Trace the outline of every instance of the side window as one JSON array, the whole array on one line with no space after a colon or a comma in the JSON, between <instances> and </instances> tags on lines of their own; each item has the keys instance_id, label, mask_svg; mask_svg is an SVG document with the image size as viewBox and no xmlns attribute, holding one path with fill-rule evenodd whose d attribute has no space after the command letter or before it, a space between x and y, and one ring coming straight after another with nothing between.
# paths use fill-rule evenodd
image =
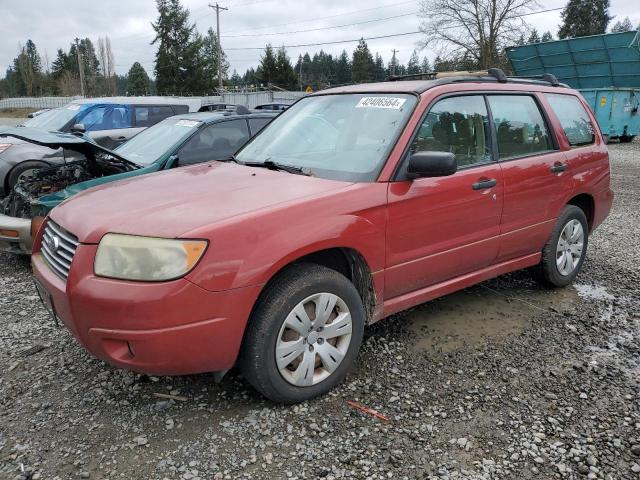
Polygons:
<instances>
[{"instance_id":1,"label":"side window","mask_svg":"<svg viewBox=\"0 0 640 480\"><path fill-rule=\"evenodd\" d=\"M491 161L489 121L485 102L483 96L471 95L469 96L451 97L439 101L432 107L419 128L418 133L411 147L411 151L440 151L451 152L455 154L458 165L462 168L473 165L487 163Z\"/></svg>"},{"instance_id":2,"label":"side window","mask_svg":"<svg viewBox=\"0 0 640 480\"><path fill-rule=\"evenodd\" d=\"M189 109L188 105L173 105L173 108L174 114L184 114L189 113Z\"/></svg>"},{"instance_id":3,"label":"side window","mask_svg":"<svg viewBox=\"0 0 640 480\"><path fill-rule=\"evenodd\" d=\"M269 118L250 118L252 119L248 119L249 125L251 132L251 136L255 135L267 125L273 119Z\"/></svg>"},{"instance_id":4,"label":"side window","mask_svg":"<svg viewBox=\"0 0 640 480\"><path fill-rule=\"evenodd\" d=\"M236 119L219 123L205 127L193 136L181 149L178 155L180 165L186 165L204 162L209 160L224 159L228 158L236 152L249 138L249 132L246 120L242 119Z\"/></svg>"},{"instance_id":5,"label":"side window","mask_svg":"<svg viewBox=\"0 0 640 480\"><path fill-rule=\"evenodd\" d=\"M530 155L541 152L552 150L553 148L547 127L543 117L533 97L526 95L493 95L488 97L491 110L497 133L499 159Z\"/></svg>"},{"instance_id":6,"label":"side window","mask_svg":"<svg viewBox=\"0 0 640 480\"><path fill-rule=\"evenodd\" d=\"M127 128L131 127L129 112L128 107L121 105L102 105L89 109L83 114L79 116L76 122L84 124L86 131L100 131Z\"/></svg>"},{"instance_id":7,"label":"side window","mask_svg":"<svg viewBox=\"0 0 640 480\"><path fill-rule=\"evenodd\" d=\"M588 115L579 99L572 95L556 94L546 94L547 99L559 120L570 145L574 147L592 144L595 140L594 127Z\"/></svg>"},{"instance_id":8,"label":"side window","mask_svg":"<svg viewBox=\"0 0 640 480\"><path fill-rule=\"evenodd\" d=\"M138 127L148 127L154 125L164 119L174 115L173 109L169 106L134 106L136 125Z\"/></svg>"}]
</instances>

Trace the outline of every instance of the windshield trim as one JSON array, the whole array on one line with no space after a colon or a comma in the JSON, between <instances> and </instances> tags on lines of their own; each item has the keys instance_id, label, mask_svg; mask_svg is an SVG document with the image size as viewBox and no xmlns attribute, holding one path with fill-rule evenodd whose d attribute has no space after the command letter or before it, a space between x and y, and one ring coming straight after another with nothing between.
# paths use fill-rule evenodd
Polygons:
<instances>
[{"instance_id":1,"label":"windshield trim","mask_svg":"<svg viewBox=\"0 0 640 480\"><path fill-rule=\"evenodd\" d=\"M266 127L262 129L236 152L235 157L239 155L270 127L271 123L292 112L293 106L302 101L308 98L325 96L354 95L370 94L379 95L389 95L396 94L413 96L416 100L413 106L402 125L397 129L396 133L390 142L387 150L381 157L379 164L376 169L371 172L372 179L368 181L359 181L345 180L345 182L352 183L373 183L378 182L383 171L388 163L392 153L395 149L400 138L404 132L420 103L421 96L419 93L411 91L391 92L385 92L374 89L369 90L354 92L319 92L301 97L280 114L275 116L272 121ZM238 164L242 165L242 161L238 161Z\"/></svg>"}]
</instances>

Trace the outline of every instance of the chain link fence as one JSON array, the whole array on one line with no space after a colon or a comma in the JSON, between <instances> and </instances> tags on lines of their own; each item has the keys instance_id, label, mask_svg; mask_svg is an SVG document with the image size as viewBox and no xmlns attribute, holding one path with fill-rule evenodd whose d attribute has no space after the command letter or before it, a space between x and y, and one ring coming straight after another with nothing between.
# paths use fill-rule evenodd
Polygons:
<instances>
[{"instance_id":1,"label":"chain link fence","mask_svg":"<svg viewBox=\"0 0 640 480\"><path fill-rule=\"evenodd\" d=\"M268 103L292 103L307 94L305 92L287 91L279 91L235 92L223 92L221 96L214 96L192 97L196 99L200 99L203 105L209 104L222 103L242 105L248 108L253 108L258 105ZM68 96L66 97L30 97L10 98L0 99L0 109L35 109L56 108L64 106L73 101L83 97L77 96Z\"/></svg>"}]
</instances>

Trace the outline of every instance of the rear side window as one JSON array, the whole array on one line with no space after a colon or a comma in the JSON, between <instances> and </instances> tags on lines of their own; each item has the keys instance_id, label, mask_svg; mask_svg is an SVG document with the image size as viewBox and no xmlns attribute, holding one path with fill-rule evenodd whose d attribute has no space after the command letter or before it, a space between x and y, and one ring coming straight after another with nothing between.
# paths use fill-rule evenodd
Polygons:
<instances>
[{"instance_id":1,"label":"rear side window","mask_svg":"<svg viewBox=\"0 0 640 480\"><path fill-rule=\"evenodd\" d=\"M507 158L525 156L552 150L553 148L547 126L536 102L532 97L525 95L492 95L488 97L494 123L496 128L499 158Z\"/></svg>"},{"instance_id":2,"label":"rear side window","mask_svg":"<svg viewBox=\"0 0 640 480\"><path fill-rule=\"evenodd\" d=\"M249 122L249 126L251 131L251 135L254 136L255 135L267 125L271 120L271 118L253 118L248 120Z\"/></svg>"},{"instance_id":3,"label":"rear side window","mask_svg":"<svg viewBox=\"0 0 640 480\"><path fill-rule=\"evenodd\" d=\"M164 119L174 115L174 112L171 106L135 106L135 118L137 127L148 127L154 125Z\"/></svg>"},{"instance_id":4,"label":"rear side window","mask_svg":"<svg viewBox=\"0 0 640 480\"><path fill-rule=\"evenodd\" d=\"M545 94L548 101L559 120L570 145L574 147L592 144L595 140L594 128L588 114L579 99L572 95L554 94Z\"/></svg>"},{"instance_id":5,"label":"rear side window","mask_svg":"<svg viewBox=\"0 0 640 480\"><path fill-rule=\"evenodd\" d=\"M442 151L454 153L459 167L463 168L469 166L491 162L489 121L485 102L482 96L473 95L447 98L439 101L432 107L419 128L417 136L412 145L411 151Z\"/></svg>"},{"instance_id":6,"label":"rear side window","mask_svg":"<svg viewBox=\"0 0 640 480\"><path fill-rule=\"evenodd\" d=\"M235 119L237 120L226 121L214 124L203 128L186 143L179 152L179 165L186 165L193 164L212 160L222 160L227 159L237 151L246 143L249 138L249 132L246 120L242 119Z\"/></svg>"}]
</instances>

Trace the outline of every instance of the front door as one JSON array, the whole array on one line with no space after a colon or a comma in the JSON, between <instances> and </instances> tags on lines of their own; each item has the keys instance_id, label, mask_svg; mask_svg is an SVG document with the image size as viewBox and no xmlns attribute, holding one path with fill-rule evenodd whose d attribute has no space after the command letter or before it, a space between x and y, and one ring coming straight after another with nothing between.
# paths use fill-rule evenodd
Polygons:
<instances>
[{"instance_id":1,"label":"front door","mask_svg":"<svg viewBox=\"0 0 640 480\"><path fill-rule=\"evenodd\" d=\"M399 181L390 183L388 193L387 262L385 277L385 299L391 299L483 268L493 263L498 255L500 223L504 189L500 165L493 161L489 121L485 100L481 94L443 98L435 104L425 118L412 145L411 151L445 151L455 153L459 169L453 176Z\"/></svg>"}]
</instances>

